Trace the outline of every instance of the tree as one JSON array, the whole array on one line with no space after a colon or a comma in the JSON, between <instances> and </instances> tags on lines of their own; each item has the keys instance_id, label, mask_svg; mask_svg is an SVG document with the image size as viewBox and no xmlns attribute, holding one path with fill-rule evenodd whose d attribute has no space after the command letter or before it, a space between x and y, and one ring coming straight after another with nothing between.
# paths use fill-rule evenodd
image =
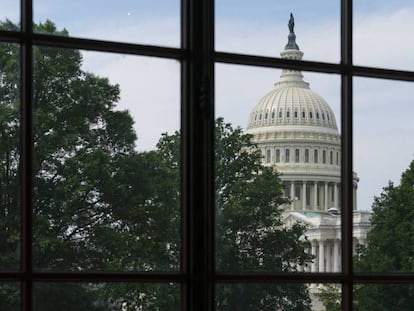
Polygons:
<instances>
[{"instance_id":1,"label":"tree","mask_svg":"<svg viewBox=\"0 0 414 311\"><path fill-rule=\"evenodd\" d=\"M380 196L374 199L371 223L372 227L367 237L367 246L360 248L356 261L357 271L369 273L388 272L405 272L414 270L414 175L414 160L401 177L400 185L396 186L391 182L383 190ZM357 310L411 310L414 303L414 285L373 285L369 284L358 286L355 293Z\"/></svg>"},{"instance_id":2,"label":"tree","mask_svg":"<svg viewBox=\"0 0 414 311\"><path fill-rule=\"evenodd\" d=\"M341 309L341 289L339 285L335 284L327 284L322 286L319 290L319 292L315 294L318 299L322 302L325 308L325 311L340 311Z\"/></svg>"},{"instance_id":3,"label":"tree","mask_svg":"<svg viewBox=\"0 0 414 311\"><path fill-rule=\"evenodd\" d=\"M309 262L312 257L303 251L310 245L303 237L305 228L297 224L290 228L283 227L281 205L289 202L282 194L283 186L276 171L270 167L263 167L262 162L262 157L259 151L251 140L251 136L243 133L241 128L234 128L220 117L216 122L216 146L215 150L216 168L216 211L217 269L226 272L280 272L297 271L297 267ZM299 310L308 310L311 306L306 286L300 285L278 285L266 286L249 284L230 286L220 286L217 291L216 302L218 310ZM166 160L176 166L178 162L179 135L177 131L174 135L164 135L158 145L159 150Z\"/></svg>"},{"instance_id":4,"label":"tree","mask_svg":"<svg viewBox=\"0 0 414 311\"><path fill-rule=\"evenodd\" d=\"M33 125L34 130L33 185L33 267L42 271L123 271L178 270L179 230L179 211L178 180L176 172L165 166L157 152L139 153L135 151L136 136L133 130L133 121L128 112L114 110L120 94L119 85L111 85L108 79L97 76L82 70L82 56L79 50L34 46L33 51ZM0 269L15 269L19 268L20 234L20 205L19 201L20 163L20 114L19 45L5 42L0 47L0 192ZM77 310L108 310L107 296L99 296L105 286L72 284L67 286L45 283L35 287L35 308L41 310L55 310L58 306L50 304L43 297L53 297L55 302L70 305ZM67 36L67 30L58 31L52 21L34 25L35 31ZM13 297L6 297L11 291L5 286L0 288L1 302L13 301ZM18 26L8 21L0 24L1 29L18 30ZM160 290L147 289L147 298L165 294ZM82 304L74 305L76 299L82 299ZM1 304L1 310L8 310L6 306Z\"/></svg>"}]
</instances>

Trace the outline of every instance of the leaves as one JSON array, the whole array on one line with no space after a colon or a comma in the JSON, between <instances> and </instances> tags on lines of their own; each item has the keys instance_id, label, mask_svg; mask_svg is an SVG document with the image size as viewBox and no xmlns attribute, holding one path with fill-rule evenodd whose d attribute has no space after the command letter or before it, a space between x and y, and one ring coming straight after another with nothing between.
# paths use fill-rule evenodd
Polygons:
<instances>
[{"instance_id":1,"label":"leaves","mask_svg":"<svg viewBox=\"0 0 414 311\"><path fill-rule=\"evenodd\" d=\"M412 161L407 169L402 175L400 185L396 186L390 182L388 186L384 188L380 196L375 198L373 205L373 211L371 223L372 227L368 234L366 247L360 248L358 256L356 259L356 270L363 272L387 272L406 272L414 270L414 237L412 233L414 232L414 161ZM357 302L358 310L409 310L414 303L413 286L408 286L386 285L382 286L376 285L368 285L364 286L360 286L357 291Z\"/></svg>"}]
</instances>

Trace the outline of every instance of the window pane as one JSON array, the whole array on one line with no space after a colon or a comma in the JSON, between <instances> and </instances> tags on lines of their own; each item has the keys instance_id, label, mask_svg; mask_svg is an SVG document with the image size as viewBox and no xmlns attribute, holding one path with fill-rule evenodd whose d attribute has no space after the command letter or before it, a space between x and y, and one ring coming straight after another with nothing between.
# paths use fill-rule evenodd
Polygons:
<instances>
[{"instance_id":1,"label":"window pane","mask_svg":"<svg viewBox=\"0 0 414 311\"><path fill-rule=\"evenodd\" d=\"M412 100L414 93L413 83L376 79L354 78L354 158L355 168L359 178L358 187L355 187L354 203L361 212L354 214L354 241L355 251L358 252L357 270L367 272L393 272L414 271L412 259L414 255L414 215L413 211L414 193L414 178L413 145L414 129L412 118L414 111Z\"/></svg>"},{"instance_id":2,"label":"window pane","mask_svg":"<svg viewBox=\"0 0 414 311\"><path fill-rule=\"evenodd\" d=\"M91 0L83 1L78 0L66 1L34 0L34 22L39 26L35 27L36 32L52 33L56 35L67 35L67 32L57 33L49 21L55 22L59 29L68 29L71 36L107 40L178 47L180 43L180 0L159 0L155 2L150 0L135 1L131 0L114 2L110 1Z\"/></svg>"},{"instance_id":3,"label":"window pane","mask_svg":"<svg viewBox=\"0 0 414 311\"><path fill-rule=\"evenodd\" d=\"M20 1L18 0L2 0L1 4L0 21L2 22L1 29L4 30L20 30L19 21L20 23Z\"/></svg>"},{"instance_id":4,"label":"window pane","mask_svg":"<svg viewBox=\"0 0 414 311\"><path fill-rule=\"evenodd\" d=\"M278 79L281 74L280 70L230 65L216 65L216 111L219 118L217 122L216 155L217 269L224 271L340 272L340 229L341 225L339 200L340 186L340 166L324 163L305 162L302 156L306 148L312 151L316 148L340 151L340 138L335 118L339 118L339 78L333 75L303 73L304 79L310 83L310 89L299 72L283 71L282 78ZM262 165L260 149L281 150L281 160ZM287 118L285 112L288 107L299 111L306 110L305 118ZM270 113L273 111L283 111L283 118L259 120L256 115ZM331 119L308 119L308 111L323 113ZM294 160L298 149L299 162Z\"/></svg>"},{"instance_id":5,"label":"window pane","mask_svg":"<svg viewBox=\"0 0 414 311\"><path fill-rule=\"evenodd\" d=\"M0 285L0 310L5 311L17 311L21 310L20 295L20 283L14 282L1 282Z\"/></svg>"},{"instance_id":6,"label":"window pane","mask_svg":"<svg viewBox=\"0 0 414 311\"><path fill-rule=\"evenodd\" d=\"M45 282L34 284L34 310L38 311L51 310L79 311L130 310L180 310L180 286L176 284L147 284L125 283L62 283Z\"/></svg>"},{"instance_id":7,"label":"window pane","mask_svg":"<svg viewBox=\"0 0 414 311\"><path fill-rule=\"evenodd\" d=\"M255 1L245 0L236 1L215 1L215 19L216 23L215 34L215 48L220 51L262 55L274 57L279 57L279 51L287 44L290 31L288 24L291 11L294 16L294 24L293 31L297 38L296 43L304 51L304 60L317 60L327 62L339 62L340 58L340 0L330 1L318 0L310 1L304 0L294 1L278 1L264 0L258 5Z\"/></svg>"},{"instance_id":8,"label":"window pane","mask_svg":"<svg viewBox=\"0 0 414 311\"><path fill-rule=\"evenodd\" d=\"M414 295L414 284L359 284L354 286L354 306L355 310L362 310L360 311L369 310L411 310L413 305Z\"/></svg>"},{"instance_id":9,"label":"window pane","mask_svg":"<svg viewBox=\"0 0 414 311\"><path fill-rule=\"evenodd\" d=\"M0 269L18 269L20 260L20 177L19 173L20 159L20 50L18 45L7 43L0 43L0 128L0 160L1 164L0 177L0 245Z\"/></svg>"},{"instance_id":10,"label":"window pane","mask_svg":"<svg viewBox=\"0 0 414 311\"><path fill-rule=\"evenodd\" d=\"M341 288L339 284L250 284L243 283L239 284L218 284L216 288L216 310L244 310L248 311L277 310L284 310L288 311L301 310L334 310L340 310L341 306Z\"/></svg>"},{"instance_id":11,"label":"window pane","mask_svg":"<svg viewBox=\"0 0 414 311\"><path fill-rule=\"evenodd\" d=\"M414 64L412 56L414 53L414 46L409 38L412 38L414 34L414 5L412 0L386 1L365 1L359 0L354 2L354 61L356 65L376 66L407 70L413 70Z\"/></svg>"},{"instance_id":12,"label":"window pane","mask_svg":"<svg viewBox=\"0 0 414 311\"><path fill-rule=\"evenodd\" d=\"M41 47L34 47L34 128L35 156L33 161L34 173L34 266L41 270L146 271L175 270L179 269L180 230L179 157L180 134L173 131L179 130L179 66L177 62L159 59Z\"/></svg>"}]
</instances>

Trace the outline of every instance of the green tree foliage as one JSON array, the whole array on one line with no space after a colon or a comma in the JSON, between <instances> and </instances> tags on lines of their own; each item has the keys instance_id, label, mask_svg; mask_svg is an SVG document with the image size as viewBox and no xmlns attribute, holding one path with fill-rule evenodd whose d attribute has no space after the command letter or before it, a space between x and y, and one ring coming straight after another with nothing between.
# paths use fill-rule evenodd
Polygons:
<instances>
[{"instance_id":1,"label":"green tree foliage","mask_svg":"<svg viewBox=\"0 0 414 311\"><path fill-rule=\"evenodd\" d=\"M118 111L114 109L120 94L119 86L110 84L108 80L82 70L82 56L79 50L35 46L33 50L33 127L34 131L33 184L33 264L35 269L46 271L162 271L179 269L178 257L179 243L179 200L177 170L167 166L156 151L139 153L135 151L136 136L133 130L133 120L127 111ZM19 268L20 246L20 202L19 198L20 168L20 65L19 48L17 44L2 43L0 47L0 191L0 269L15 269ZM54 301L72 305L77 310L109 309L105 304L107 296L99 297L98 292L105 292L102 286L72 284L69 290L64 290L54 284L44 284L36 288L35 307L39 310L59 310L58 305L48 304L44 297L53 297ZM67 31L58 31L52 21L34 26L36 31L66 36ZM166 296L165 290L152 288L138 292L153 302L159 294ZM1 301L14 301L7 286L0 288ZM0 24L1 29L18 30L17 26L8 21ZM76 299L81 299L83 304L73 305ZM110 305L116 305L117 299Z\"/></svg>"},{"instance_id":2,"label":"green tree foliage","mask_svg":"<svg viewBox=\"0 0 414 311\"><path fill-rule=\"evenodd\" d=\"M217 269L226 272L263 272L267 271L280 272L297 271L297 266L310 262L311 258L304 250L310 245L303 237L305 228L297 224L289 228L283 227L281 205L288 202L282 193L283 186L276 171L272 168L262 166L262 155L251 140L251 136L244 134L240 128L234 128L219 118L216 122L216 146L215 151L216 167L215 171L216 197L216 203ZM230 286L217 290L216 303L218 310L310 310L310 302L306 286L298 285L280 285L269 286L241 284L237 286ZM180 135L177 131L174 135L163 135L157 146L164 162L168 163L173 168L178 168Z\"/></svg>"},{"instance_id":3,"label":"green tree foliage","mask_svg":"<svg viewBox=\"0 0 414 311\"><path fill-rule=\"evenodd\" d=\"M414 161L412 161L408 168L402 175L400 185L396 186L391 183L385 188L380 196L375 198L373 205L372 226L367 238L367 246L360 249L356 262L357 270L363 272L409 272L414 271L414 177ZM357 288L355 294L357 306L357 310L412 310L414 303L414 285L396 285L362 285Z\"/></svg>"},{"instance_id":4,"label":"green tree foliage","mask_svg":"<svg viewBox=\"0 0 414 311\"><path fill-rule=\"evenodd\" d=\"M318 299L322 302L325 308L325 311L341 311L341 289L339 285L333 284L326 284L320 288L319 292L315 294Z\"/></svg>"}]
</instances>

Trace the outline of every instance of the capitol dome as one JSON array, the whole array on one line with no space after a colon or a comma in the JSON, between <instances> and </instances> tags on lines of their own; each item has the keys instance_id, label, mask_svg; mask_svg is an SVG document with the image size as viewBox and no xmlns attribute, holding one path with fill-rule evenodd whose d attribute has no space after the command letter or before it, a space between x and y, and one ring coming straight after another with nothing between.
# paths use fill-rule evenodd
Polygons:
<instances>
[{"instance_id":1,"label":"capitol dome","mask_svg":"<svg viewBox=\"0 0 414 311\"><path fill-rule=\"evenodd\" d=\"M275 168L280 174L280 178L284 186L284 195L291 200L283 206L284 224L289 227L299 222L306 227L305 237L310 243L310 248L306 251L314 257L311 263L297 268L298 271L313 272L337 272L341 271L341 197L341 141L336 122L334 113L324 98L312 91L309 84L303 80L301 71L285 69L272 89L257 102L249 116L246 132L252 135L252 139L262 154L263 165ZM354 245L366 243L366 237L370 226L369 213L356 211L358 177L354 172L353 185L353 231ZM296 43L293 14L291 14L288 26L290 31L287 45L281 54L282 58L301 60L303 55ZM324 310L314 295L319 292L318 288L309 286L314 310Z\"/></svg>"},{"instance_id":2,"label":"capitol dome","mask_svg":"<svg viewBox=\"0 0 414 311\"><path fill-rule=\"evenodd\" d=\"M311 90L308 83L304 82L302 74L298 71L284 70L279 82L275 83L274 88L258 102L250 114L247 128L252 129L258 127L280 127L293 126L320 127L332 130L332 133L337 132L337 127L334 113L327 103L322 97Z\"/></svg>"},{"instance_id":3,"label":"capitol dome","mask_svg":"<svg viewBox=\"0 0 414 311\"><path fill-rule=\"evenodd\" d=\"M341 142L334 112L324 98L311 90L309 83L305 82L301 71L288 69L284 69L279 80L268 93L261 98L252 110L249 116L246 132L252 135L252 140L257 145L263 156L263 164L267 166L273 166L281 173L280 177L285 186L285 195L292 200L285 210L308 212L326 212L333 208L340 210L340 158ZM281 58L300 60L304 56L296 42L296 36L292 28L288 37L288 42L281 54ZM355 174L354 179L355 192L358 180ZM356 209L356 201L353 208Z\"/></svg>"}]
</instances>

